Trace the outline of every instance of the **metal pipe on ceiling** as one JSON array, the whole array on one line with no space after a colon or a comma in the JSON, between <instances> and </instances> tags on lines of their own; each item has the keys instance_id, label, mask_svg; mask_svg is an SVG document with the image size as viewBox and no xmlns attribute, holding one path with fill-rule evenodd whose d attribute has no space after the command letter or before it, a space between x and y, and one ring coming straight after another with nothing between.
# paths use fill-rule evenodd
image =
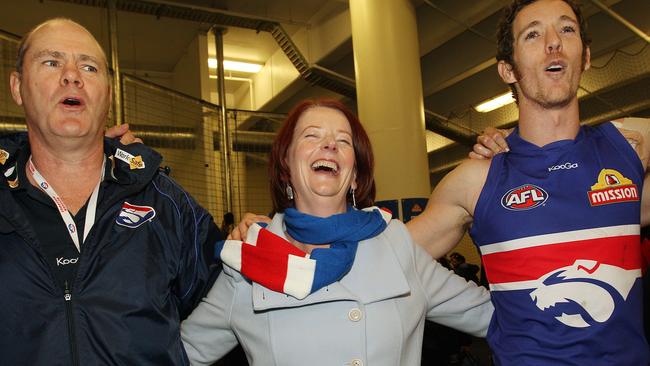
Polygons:
<instances>
[{"instance_id":1,"label":"metal pipe on ceiling","mask_svg":"<svg viewBox=\"0 0 650 366\"><path fill-rule=\"evenodd\" d=\"M298 71L301 77L310 84L322 87L352 99L356 99L356 87L353 80L327 69L314 64L310 64L293 42L280 23L266 19L247 15L237 14L221 10L181 4L175 2L159 0L115 0L118 10L171 18L202 22L222 26L232 26L269 32ZM432 131L465 145L473 145L476 135L466 135L457 128L453 128L454 124L431 117L431 112L425 126ZM97 6L94 1L84 0L56 0L84 5Z\"/></svg>"},{"instance_id":2,"label":"metal pipe on ceiling","mask_svg":"<svg viewBox=\"0 0 650 366\"><path fill-rule=\"evenodd\" d=\"M113 71L113 113L115 125L120 125L123 123L122 82L119 64L118 42L117 27L117 19L116 0L108 0L108 20L110 40L110 45L111 67Z\"/></svg>"},{"instance_id":3,"label":"metal pipe on ceiling","mask_svg":"<svg viewBox=\"0 0 650 366\"><path fill-rule=\"evenodd\" d=\"M458 19L430 1L428 0L423 0L427 5L435 10L444 16L450 19L458 24L462 26L468 31L485 40L493 44L496 44L494 37L489 36L482 33L477 30L473 27L467 24L463 21Z\"/></svg>"},{"instance_id":4,"label":"metal pipe on ceiling","mask_svg":"<svg viewBox=\"0 0 650 366\"><path fill-rule=\"evenodd\" d=\"M0 30L0 39L3 39L9 41L20 42L20 41L22 37L19 36L9 32L3 31L5 30Z\"/></svg>"},{"instance_id":5,"label":"metal pipe on ceiling","mask_svg":"<svg viewBox=\"0 0 650 366\"><path fill-rule=\"evenodd\" d=\"M199 145L197 141L198 135L196 129L192 127L183 127L139 124L135 123L130 123L130 129L132 133L144 140L147 145L156 148L185 149L196 149ZM251 152L268 153L276 134L268 132L248 131L237 131L229 135L232 140L232 150L238 152ZM0 116L0 135L3 135L20 132L26 132L27 128L24 117L6 116ZM218 132L214 132L214 151L220 151L220 136Z\"/></svg>"},{"instance_id":6,"label":"metal pipe on ceiling","mask_svg":"<svg viewBox=\"0 0 650 366\"><path fill-rule=\"evenodd\" d=\"M216 26L212 26L212 30L215 40L215 46L217 54L217 84L219 95L220 117L221 124L220 129L221 133L219 139L221 147L222 164L224 173L224 186L226 202L226 209L231 212L233 208L232 201L231 173L230 164L230 150L228 124L226 105L226 100L224 64L223 36L227 29Z\"/></svg>"},{"instance_id":7,"label":"metal pipe on ceiling","mask_svg":"<svg viewBox=\"0 0 650 366\"><path fill-rule=\"evenodd\" d=\"M614 11L608 7L599 0L591 0L591 2L606 13L611 17L620 23L642 39L646 42L650 44L650 37L645 32L638 28L630 22Z\"/></svg>"}]
</instances>

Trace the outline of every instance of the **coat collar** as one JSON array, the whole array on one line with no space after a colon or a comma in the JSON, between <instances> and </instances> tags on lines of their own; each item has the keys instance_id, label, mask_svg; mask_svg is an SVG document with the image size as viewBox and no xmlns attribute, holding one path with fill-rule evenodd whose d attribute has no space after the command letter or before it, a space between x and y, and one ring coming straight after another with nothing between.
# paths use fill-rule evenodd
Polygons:
<instances>
[{"instance_id":1,"label":"coat collar","mask_svg":"<svg viewBox=\"0 0 650 366\"><path fill-rule=\"evenodd\" d=\"M141 186L147 184L157 172L162 160L162 156L154 150L141 143L135 143L128 145L123 145L116 139L112 139L104 138L104 150L108 160L107 169L105 176L117 183L124 185L137 185Z\"/></svg>"},{"instance_id":2,"label":"coat collar","mask_svg":"<svg viewBox=\"0 0 650 366\"><path fill-rule=\"evenodd\" d=\"M104 151L107 157L105 180L117 183L121 185L131 185L142 186L149 182L157 171L162 159L158 153L143 144L122 145L117 139L104 138ZM17 133L0 138L0 173L0 189L19 189L22 184L28 184L24 176L25 163L30 153L30 148L27 133ZM22 175L23 179L19 179Z\"/></svg>"},{"instance_id":3,"label":"coat collar","mask_svg":"<svg viewBox=\"0 0 650 366\"><path fill-rule=\"evenodd\" d=\"M105 179L103 185L108 184L112 188L110 196L101 202L97 210L102 211L132 193L140 190L151 181L157 172L162 158L158 153L142 144L133 144L126 146L113 139L104 139L104 150L107 157L107 162L105 166ZM26 162L30 154L30 148L27 133L18 133L0 137L0 198L4 205L0 213L0 233L8 233L18 230L26 236L33 237L33 232L21 214L11 194L13 190L25 189L25 184L29 184L24 171ZM133 167L128 161L131 156L135 158ZM122 151L121 159L116 158L116 155Z\"/></svg>"},{"instance_id":4,"label":"coat collar","mask_svg":"<svg viewBox=\"0 0 650 366\"><path fill-rule=\"evenodd\" d=\"M301 300L295 298L288 295L270 290L257 283L253 282L252 287L253 308L257 311L277 308L296 307L323 302L351 300L366 304L405 295L410 293L410 288L402 269L385 234L382 233L376 237L359 243L354 263L349 273L344 276L341 280L323 288ZM268 228L272 232L286 239L283 222L284 214L276 214ZM391 230L391 224L385 230Z\"/></svg>"}]
</instances>

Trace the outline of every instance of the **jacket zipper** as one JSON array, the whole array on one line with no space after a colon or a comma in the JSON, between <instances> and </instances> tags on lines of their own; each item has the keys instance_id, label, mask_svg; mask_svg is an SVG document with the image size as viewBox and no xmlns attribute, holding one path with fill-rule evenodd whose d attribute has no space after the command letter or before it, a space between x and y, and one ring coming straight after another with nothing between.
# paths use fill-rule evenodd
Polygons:
<instances>
[{"instance_id":1,"label":"jacket zipper","mask_svg":"<svg viewBox=\"0 0 650 366\"><path fill-rule=\"evenodd\" d=\"M67 281L65 281L64 297L65 303L65 309L67 321L68 329L69 341L71 357L72 366L78 366L79 362L76 345L76 339L74 327L74 321L72 307L72 294Z\"/></svg>"}]
</instances>

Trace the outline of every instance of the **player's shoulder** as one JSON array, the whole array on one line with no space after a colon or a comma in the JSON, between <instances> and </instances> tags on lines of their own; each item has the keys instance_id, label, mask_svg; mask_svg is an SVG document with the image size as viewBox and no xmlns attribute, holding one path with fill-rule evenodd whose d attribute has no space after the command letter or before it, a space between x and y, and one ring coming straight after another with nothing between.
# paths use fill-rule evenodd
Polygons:
<instances>
[{"instance_id":1,"label":"player's shoulder","mask_svg":"<svg viewBox=\"0 0 650 366\"><path fill-rule=\"evenodd\" d=\"M477 179L482 177L485 178L491 166L492 160L486 159L466 159L452 172L459 177L467 179L468 178Z\"/></svg>"},{"instance_id":2,"label":"player's shoulder","mask_svg":"<svg viewBox=\"0 0 650 366\"><path fill-rule=\"evenodd\" d=\"M476 199L480 193L487 179L488 173L490 168L491 160L484 160L466 159L440 182L441 187L440 192L445 196L450 196L444 198L454 201L459 202L462 207L468 209L474 205Z\"/></svg>"}]
</instances>

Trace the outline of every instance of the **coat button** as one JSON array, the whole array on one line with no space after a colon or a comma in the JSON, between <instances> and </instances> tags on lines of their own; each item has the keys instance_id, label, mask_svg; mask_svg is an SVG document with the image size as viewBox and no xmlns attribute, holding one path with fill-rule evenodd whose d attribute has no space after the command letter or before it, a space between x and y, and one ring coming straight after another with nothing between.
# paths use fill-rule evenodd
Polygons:
<instances>
[{"instance_id":1,"label":"coat button","mask_svg":"<svg viewBox=\"0 0 650 366\"><path fill-rule=\"evenodd\" d=\"M362 317L362 313L360 309L356 308L354 308L349 311L348 316L350 320L356 322L360 321Z\"/></svg>"},{"instance_id":2,"label":"coat button","mask_svg":"<svg viewBox=\"0 0 650 366\"><path fill-rule=\"evenodd\" d=\"M363 366L363 362L359 359L353 359L351 362L351 366Z\"/></svg>"}]
</instances>

